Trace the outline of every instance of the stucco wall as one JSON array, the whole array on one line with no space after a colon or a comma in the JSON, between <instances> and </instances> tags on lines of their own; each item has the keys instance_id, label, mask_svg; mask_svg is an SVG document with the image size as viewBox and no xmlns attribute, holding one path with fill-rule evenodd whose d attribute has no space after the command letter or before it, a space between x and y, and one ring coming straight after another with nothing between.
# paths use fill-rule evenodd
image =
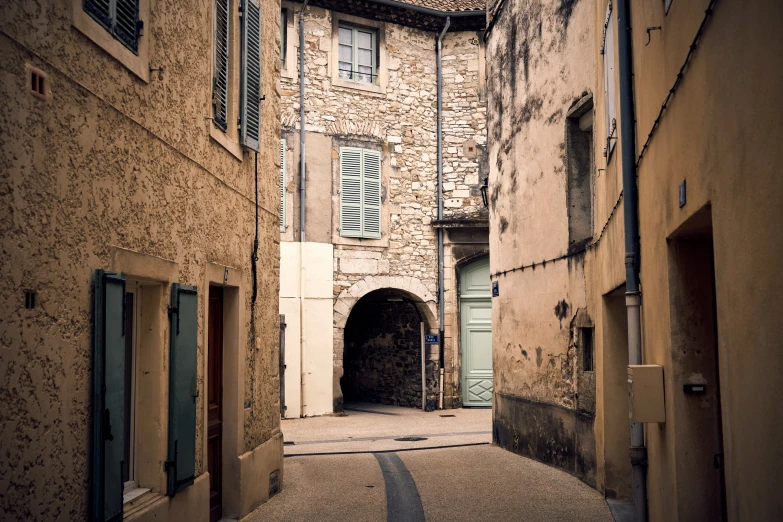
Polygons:
<instances>
[{"instance_id":1,"label":"stucco wall","mask_svg":"<svg viewBox=\"0 0 783 522\"><path fill-rule=\"evenodd\" d=\"M591 413L576 412L585 404L577 399L580 379L585 376L579 371L576 329L587 324L583 255L548 263L542 261L559 257L569 251L569 223L567 199L567 169L566 118L568 111L593 90L594 79L593 36L593 3L588 0L569 1L507 0L496 20L487 44L488 82L488 147L490 178L490 271L499 288L499 296L493 298L493 361L495 382L494 437L497 444L564 469L594 484L596 468ZM516 268L537 263L537 266L511 272Z\"/></svg>"},{"instance_id":2,"label":"stucco wall","mask_svg":"<svg viewBox=\"0 0 783 522\"><path fill-rule=\"evenodd\" d=\"M276 350L277 346L278 238L275 153L279 126L264 124L259 157L259 274L255 340L250 335L251 253L254 229L254 156L245 152L241 161L210 139L211 89L211 5L193 2L152 3L145 25L151 67L163 67L162 79L155 73L145 83L72 26L71 2L11 2L3 7L0 93L5 109L0 116L0 192L3 206L0 290L7 298L2 305L2 425L3 513L15 519L87 518L91 365L91 274L97 268L111 269L112 254L119 248L175 262L178 282L199 286L199 330L203 330L208 262L240 270L244 297L240 345L247 350L241 454L274 437L279 429ZM273 81L277 60L275 41L279 25L277 8L265 3L263 15L263 121L278 121L279 109ZM30 95L25 67L28 62L48 75L52 98L46 102ZM197 449L203 446L203 402L207 393L199 393ZM38 307L24 310L24 288L37 291ZM204 335L199 335L199 368L204 368ZM207 468L198 450L196 474ZM204 377L200 371L198 388L203 389Z\"/></svg>"}]
</instances>

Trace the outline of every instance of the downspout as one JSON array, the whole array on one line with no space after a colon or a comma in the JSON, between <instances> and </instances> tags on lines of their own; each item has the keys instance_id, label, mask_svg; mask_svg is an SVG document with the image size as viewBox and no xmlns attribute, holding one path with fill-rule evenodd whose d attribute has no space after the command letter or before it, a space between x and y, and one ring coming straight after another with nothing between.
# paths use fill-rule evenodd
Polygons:
<instances>
[{"instance_id":1,"label":"downspout","mask_svg":"<svg viewBox=\"0 0 783 522\"><path fill-rule=\"evenodd\" d=\"M619 0L617 12L619 69L620 105L620 135L622 179L623 183L626 280L626 299L628 326L628 347L629 365L637 365L642 363L642 356L640 315L641 297L639 280L640 266L640 251L638 205L638 190L636 178L635 127L633 81L633 59L631 45L630 7L629 0ZM631 444L629 449L632 466L632 484L635 522L647 522L646 464L647 460L647 450L645 446L643 423L630 422Z\"/></svg>"},{"instance_id":2,"label":"downspout","mask_svg":"<svg viewBox=\"0 0 783 522\"><path fill-rule=\"evenodd\" d=\"M447 16L444 27L438 36L436 43L437 94L437 197L438 206L437 217L439 221L443 218L443 208L442 187L443 165L442 118L442 41L450 25L450 17ZM439 409L443 409L444 369L444 262L443 228L437 228L438 248L438 297L439 319Z\"/></svg>"},{"instance_id":3,"label":"downspout","mask_svg":"<svg viewBox=\"0 0 783 522\"><path fill-rule=\"evenodd\" d=\"M305 169L305 86L304 82L305 78L305 35L304 12L307 7L309 0L305 0L299 12L299 86L300 108L300 181L300 234L299 238L300 246L299 252L300 272L300 375L300 417L304 417L305 411L305 350L305 315L304 311L305 303L305 275L304 251L306 238L305 234L306 202Z\"/></svg>"}]
</instances>

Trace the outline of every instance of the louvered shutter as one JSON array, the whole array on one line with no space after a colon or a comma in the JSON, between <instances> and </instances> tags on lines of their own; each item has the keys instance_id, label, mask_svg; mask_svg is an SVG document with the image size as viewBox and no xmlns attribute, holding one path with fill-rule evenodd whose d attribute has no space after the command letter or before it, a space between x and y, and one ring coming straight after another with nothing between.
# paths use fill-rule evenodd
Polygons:
<instances>
[{"instance_id":1,"label":"louvered shutter","mask_svg":"<svg viewBox=\"0 0 783 522\"><path fill-rule=\"evenodd\" d=\"M111 31L111 0L83 0L83 8L90 16L107 29Z\"/></svg>"},{"instance_id":2,"label":"louvered shutter","mask_svg":"<svg viewBox=\"0 0 783 522\"><path fill-rule=\"evenodd\" d=\"M340 150L340 235L344 237L362 237L362 149L343 146Z\"/></svg>"},{"instance_id":3,"label":"louvered shutter","mask_svg":"<svg viewBox=\"0 0 783 522\"><path fill-rule=\"evenodd\" d=\"M362 237L369 238L381 238L381 232L381 158L379 152L366 149L362 151L363 156L362 161Z\"/></svg>"},{"instance_id":4,"label":"louvered shutter","mask_svg":"<svg viewBox=\"0 0 783 522\"><path fill-rule=\"evenodd\" d=\"M285 232L286 226L285 182L286 172L286 159L285 154L287 147L286 139L282 139L280 147L280 166L279 181L280 203L280 228L281 232Z\"/></svg>"},{"instance_id":5,"label":"louvered shutter","mask_svg":"<svg viewBox=\"0 0 783 522\"><path fill-rule=\"evenodd\" d=\"M213 94L213 120L216 126L224 130L227 130L227 100L228 78L228 49L229 13L229 0L215 0L214 51Z\"/></svg>"},{"instance_id":6,"label":"louvered shutter","mask_svg":"<svg viewBox=\"0 0 783 522\"><path fill-rule=\"evenodd\" d=\"M93 286L93 386L91 511L93 521L110 521L121 520L123 515L123 488L122 471L124 455L125 417L124 413L125 401L125 278L123 274L111 273L98 270L95 275Z\"/></svg>"},{"instance_id":7,"label":"louvered shutter","mask_svg":"<svg viewBox=\"0 0 783 522\"><path fill-rule=\"evenodd\" d=\"M257 0L243 0L242 33L241 121L241 144L255 151L259 151L260 129L260 101L261 97L260 82L260 7Z\"/></svg>"},{"instance_id":8,"label":"louvered shutter","mask_svg":"<svg viewBox=\"0 0 783 522\"><path fill-rule=\"evenodd\" d=\"M135 53L138 51L139 22L138 18L139 6L139 0L115 0L116 4L115 9L115 15L113 33L123 44Z\"/></svg>"},{"instance_id":9,"label":"louvered shutter","mask_svg":"<svg viewBox=\"0 0 783 522\"><path fill-rule=\"evenodd\" d=\"M196 412L198 394L197 379L198 296L196 287L177 284L172 284L170 316L169 417L168 454L166 469L168 473L167 494L171 496L193 484L195 473L195 454Z\"/></svg>"}]
</instances>

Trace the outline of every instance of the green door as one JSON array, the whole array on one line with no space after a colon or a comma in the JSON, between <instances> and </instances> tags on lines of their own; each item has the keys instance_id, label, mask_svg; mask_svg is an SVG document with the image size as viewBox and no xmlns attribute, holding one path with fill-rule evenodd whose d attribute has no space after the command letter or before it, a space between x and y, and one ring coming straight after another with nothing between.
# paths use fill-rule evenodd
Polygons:
<instances>
[{"instance_id":1,"label":"green door","mask_svg":"<svg viewBox=\"0 0 783 522\"><path fill-rule=\"evenodd\" d=\"M491 407L493 384L491 338L491 296L489 270L489 259L485 258L469 265L460 271L460 315L461 331L460 335L462 366L462 383L463 405L467 407Z\"/></svg>"}]
</instances>

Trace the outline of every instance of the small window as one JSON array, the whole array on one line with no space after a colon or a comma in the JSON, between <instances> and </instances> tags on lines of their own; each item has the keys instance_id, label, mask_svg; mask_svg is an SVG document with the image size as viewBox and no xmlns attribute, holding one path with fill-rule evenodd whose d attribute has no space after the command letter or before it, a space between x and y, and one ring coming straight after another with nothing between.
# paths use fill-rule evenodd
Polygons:
<instances>
[{"instance_id":1,"label":"small window","mask_svg":"<svg viewBox=\"0 0 783 522\"><path fill-rule=\"evenodd\" d=\"M608 161L614 149L617 139L617 108L615 80L615 64L616 60L615 45L615 34L614 23L612 17L612 5L610 1L608 7L605 22L604 43L602 48L603 56L605 89L604 94L605 114L606 124L605 128L606 138L604 153Z\"/></svg>"},{"instance_id":2,"label":"small window","mask_svg":"<svg viewBox=\"0 0 783 522\"><path fill-rule=\"evenodd\" d=\"M139 20L139 0L83 0L83 9L115 38L134 53L138 55L138 44L143 22Z\"/></svg>"},{"instance_id":3,"label":"small window","mask_svg":"<svg viewBox=\"0 0 783 522\"><path fill-rule=\"evenodd\" d=\"M281 47L280 49L281 67L285 69L287 54L287 33L288 11L287 9L281 9Z\"/></svg>"},{"instance_id":4,"label":"small window","mask_svg":"<svg viewBox=\"0 0 783 522\"><path fill-rule=\"evenodd\" d=\"M566 152L565 156L567 180L566 189L566 194L569 240L569 251L573 252L585 247L593 237L592 212L593 188L592 176L593 170L593 102L591 97L579 103L568 115L566 119Z\"/></svg>"},{"instance_id":5,"label":"small window","mask_svg":"<svg viewBox=\"0 0 783 522\"><path fill-rule=\"evenodd\" d=\"M594 360L595 356L594 353L593 328L581 328L580 330L581 336L583 371L590 372L594 372Z\"/></svg>"},{"instance_id":6,"label":"small window","mask_svg":"<svg viewBox=\"0 0 783 522\"><path fill-rule=\"evenodd\" d=\"M375 84L377 76L377 49L377 34L375 30L359 28L341 24L338 29L339 53L339 78L354 81L361 83Z\"/></svg>"}]
</instances>

